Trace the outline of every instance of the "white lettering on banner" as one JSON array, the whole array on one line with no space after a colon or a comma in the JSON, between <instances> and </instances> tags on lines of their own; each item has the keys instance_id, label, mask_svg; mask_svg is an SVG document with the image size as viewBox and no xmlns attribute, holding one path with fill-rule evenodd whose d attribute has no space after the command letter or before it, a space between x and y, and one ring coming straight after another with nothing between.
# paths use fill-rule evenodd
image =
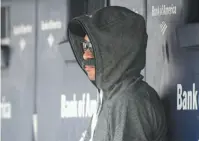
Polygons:
<instances>
[{"instance_id":1,"label":"white lettering on banner","mask_svg":"<svg viewBox=\"0 0 199 141\"><path fill-rule=\"evenodd\" d=\"M12 115L11 112L12 114L12 106L10 102L6 102L6 98L7 97L3 96L0 104L1 110L1 118L4 119L11 119Z\"/></svg>"},{"instance_id":2,"label":"white lettering on banner","mask_svg":"<svg viewBox=\"0 0 199 141\"><path fill-rule=\"evenodd\" d=\"M152 16L156 16L169 15L175 15L177 12L177 7L172 4L168 6L166 5L152 6Z\"/></svg>"},{"instance_id":3,"label":"white lettering on banner","mask_svg":"<svg viewBox=\"0 0 199 141\"><path fill-rule=\"evenodd\" d=\"M17 26L13 26L13 34L16 35L23 35L28 33L32 33L32 25L22 25L24 24Z\"/></svg>"},{"instance_id":4,"label":"white lettering on banner","mask_svg":"<svg viewBox=\"0 0 199 141\"><path fill-rule=\"evenodd\" d=\"M182 86L181 84L177 84L177 110L198 110L199 105L198 104L199 101L198 92L195 87L195 83L193 83L192 90L190 91L184 91Z\"/></svg>"},{"instance_id":5,"label":"white lettering on banner","mask_svg":"<svg viewBox=\"0 0 199 141\"><path fill-rule=\"evenodd\" d=\"M90 95L89 93L85 94L85 92L82 96L82 100L77 100L76 98L76 94L73 94L73 100L67 100L66 95L62 94L61 97L61 118L78 118L87 117L91 117L94 112L96 112L97 106L97 100L90 100Z\"/></svg>"},{"instance_id":6,"label":"white lettering on banner","mask_svg":"<svg viewBox=\"0 0 199 141\"><path fill-rule=\"evenodd\" d=\"M55 29L61 29L62 27L62 23L63 22L54 20L51 20L47 21L41 21L41 30L43 31Z\"/></svg>"}]
</instances>

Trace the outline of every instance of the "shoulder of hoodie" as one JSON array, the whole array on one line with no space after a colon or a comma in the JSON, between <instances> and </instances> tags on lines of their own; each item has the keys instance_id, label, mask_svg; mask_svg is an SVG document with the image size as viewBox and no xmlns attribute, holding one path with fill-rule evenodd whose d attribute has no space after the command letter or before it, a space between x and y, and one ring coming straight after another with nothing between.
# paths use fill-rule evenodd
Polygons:
<instances>
[{"instance_id":1,"label":"shoulder of hoodie","mask_svg":"<svg viewBox=\"0 0 199 141\"><path fill-rule=\"evenodd\" d=\"M145 82L145 84L134 90L128 89L124 92L119 94L119 96L115 98L115 99L112 104L113 107L124 107L128 108L135 107L143 107L147 109L150 107L162 106L160 100L160 99L156 91L151 87L147 84Z\"/></svg>"}]
</instances>

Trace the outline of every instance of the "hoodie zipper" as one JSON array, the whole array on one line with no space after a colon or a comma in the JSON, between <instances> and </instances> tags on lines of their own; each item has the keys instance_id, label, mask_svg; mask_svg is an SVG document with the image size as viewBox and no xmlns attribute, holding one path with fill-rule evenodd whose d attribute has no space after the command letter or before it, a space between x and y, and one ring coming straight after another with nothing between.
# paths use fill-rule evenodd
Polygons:
<instances>
[{"instance_id":1,"label":"hoodie zipper","mask_svg":"<svg viewBox=\"0 0 199 141\"><path fill-rule=\"evenodd\" d=\"M91 124L91 137L89 141L93 141L93 137L94 137L95 130L98 120L99 115L102 109L103 97L103 92L104 91L100 90L99 99L100 103L99 101L99 105L96 112L93 116Z\"/></svg>"}]
</instances>

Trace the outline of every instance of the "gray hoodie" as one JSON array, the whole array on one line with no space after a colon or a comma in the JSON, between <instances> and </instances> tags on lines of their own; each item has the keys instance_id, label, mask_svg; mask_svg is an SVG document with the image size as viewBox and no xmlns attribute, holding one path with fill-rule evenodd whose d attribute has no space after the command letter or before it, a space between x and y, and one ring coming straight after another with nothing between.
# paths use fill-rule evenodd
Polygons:
<instances>
[{"instance_id":1,"label":"gray hoodie","mask_svg":"<svg viewBox=\"0 0 199 141\"><path fill-rule=\"evenodd\" d=\"M84 140L87 141L166 141L167 128L164 110L162 104L156 91L143 81L143 77L140 73L145 66L146 56L147 35L145 21L142 16L133 12L126 8L117 6L109 6L111 7L106 7L94 12L89 15L83 15L75 18L70 21L67 32L69 41L77 61L80 66L85 73L84 69L81 64L83 60L82 56L83 52L81 45L81 42L86 32L93 46L96 66L96 79L93 83L103 96L96 114L92 117L92 121L86 133Z\"/></svg>"}]
</instances>

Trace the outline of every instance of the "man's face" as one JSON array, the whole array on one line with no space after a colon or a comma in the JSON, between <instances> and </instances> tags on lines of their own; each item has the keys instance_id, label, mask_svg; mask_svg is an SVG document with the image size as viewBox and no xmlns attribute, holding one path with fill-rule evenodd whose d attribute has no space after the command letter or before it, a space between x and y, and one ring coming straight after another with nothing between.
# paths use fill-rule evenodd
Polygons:
<instances>
[{"instance_id":1,"label":"man's face","mask_svg":"<svg viewBox=\"0 0 199 141\"><path fill-rule=\"evenodd\" d=\"M91 65L85 65L85 71L86 71L89 78L89 79L94 81L95 79L95 66ZM84 49L83 59L86 60L90 59L94 59L94 56L91 50L87 48L88 49ZM90 42L90 41L87 35L86 34L84 38L85 42Z\"/></svg>"}]
</instances>

